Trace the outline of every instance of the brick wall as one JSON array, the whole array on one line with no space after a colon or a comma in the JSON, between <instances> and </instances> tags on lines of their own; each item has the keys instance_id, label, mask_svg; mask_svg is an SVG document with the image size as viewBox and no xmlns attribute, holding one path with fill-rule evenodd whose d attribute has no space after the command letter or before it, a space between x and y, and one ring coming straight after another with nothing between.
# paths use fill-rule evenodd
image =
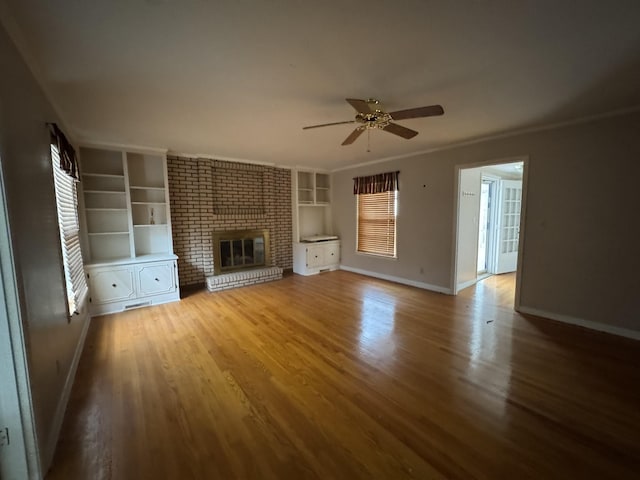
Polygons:
<instances>
[{"instance_id":1,"label":"brick wall","mask_svg":"<svg viewBox=\"0 0 640 480\"><path fill-rule=\"evenodd\" d=\"M213 275L212 232L230 230L269 229L272 264L285 269L292 269L291 171L272 167L199 158L168 156L168 172L174 251L178 257L178 271L181 286L203 284L206 276Z\"/></svg>"}]
</instances>

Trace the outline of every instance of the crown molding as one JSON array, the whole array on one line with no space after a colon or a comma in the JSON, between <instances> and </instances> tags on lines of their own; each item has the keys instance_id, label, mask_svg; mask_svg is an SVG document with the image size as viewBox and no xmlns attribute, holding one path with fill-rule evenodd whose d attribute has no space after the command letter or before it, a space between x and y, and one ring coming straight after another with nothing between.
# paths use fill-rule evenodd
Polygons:
<instances>
[{"instance_id":1,"label":"crown molding","mask_svg":"<svg viewBox=\"0 0 640 480\"><path fill-rule=\"evenodd\" d=\"M620 116L640 111L640 105L636 105L603 113L580 117L574 119L537 126L513 130L502 133L472 139L414 152L400 155L386 157L369 161L333 169L330 171L333 173L389 161L414 157L437 152L444 151L486 142L513 137L526 134L539 132L563 128L581 124L589 123L603 119Z\"/></svg>"}]
</instances>

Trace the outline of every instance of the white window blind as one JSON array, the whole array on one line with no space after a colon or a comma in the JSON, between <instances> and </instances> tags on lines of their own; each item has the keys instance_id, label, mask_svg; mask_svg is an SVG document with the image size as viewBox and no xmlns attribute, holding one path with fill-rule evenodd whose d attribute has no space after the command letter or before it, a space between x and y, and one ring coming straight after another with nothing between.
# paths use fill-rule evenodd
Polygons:
<instances>
[{"instance_id":1,"label":"white window blind","mask_svg":"<svg viewBox=\"0 0 640 480\"><path fill-rule=\"evenodd\" d=\"M357 252L392 257L396 257L396 216L397 190L391 190L386 192L369 194L361 194L357 195L358 220L357 225Z\"/></svg>"},{"instance_id":2,"label":"white window blind","mask_svg":"<svg viewBox=\"0 0 640 480\"><path fill-rule=\"evenodd\" d=\"M75 180L60 168L59 152L55 145L51 145L51 153L53 165L54 179L58 219L62 249L67 296L70 315L79 312L81 302L88 290L84 274L83 263L80 246L79 232L77 192Z\"/></svg>"}]
</instances>

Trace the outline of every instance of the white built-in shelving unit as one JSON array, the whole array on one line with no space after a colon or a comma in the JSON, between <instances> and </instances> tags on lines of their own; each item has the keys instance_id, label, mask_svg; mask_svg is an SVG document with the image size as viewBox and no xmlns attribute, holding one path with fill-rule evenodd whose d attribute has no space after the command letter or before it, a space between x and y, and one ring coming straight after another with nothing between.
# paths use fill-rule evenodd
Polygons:
<instances>
[{"instance_id":1,"label":"white built-in shelving unit","mask_svg":"<svg viewBox=\"0 0 640 480\"><path fill-rule=\"evenodd\" d=\"M310 171L297 171L296 179L297 199L298 206L305 205L326 206L330 204L330 179L329 174Z\"/></svg>"},{"instance_id":2,"label":"white built-in shelving unit","mask_svg":"<svg viewBox=\"0 0 640 480\"><path fill-rule=\"evenodd\" d=\"M79 149L82 178L81 186L85 232L84 252L87 277L91 292L91 309L94 314L99 314L179 299L176 258L173 253L166 159L166 152L136 149L84 146Z\"/></svg>"},{"instance_id":3,"label":"white built-in shelving unit","mask_svg":"<svg viewBox=\"0 0 640 480\"><path fill-rule=\"evenodd\" d=\"M340 244L339 240L324 241L315 243L304 242L305 238L316 236L331 235L333 230L331 215L331 189L330 176L327 172L300 170L293 170L294 223L293 233L294 249L294 272L305 275L315 274L321 271L337 269L339 264L339 254Z\"/></svg>"}]
</instances>

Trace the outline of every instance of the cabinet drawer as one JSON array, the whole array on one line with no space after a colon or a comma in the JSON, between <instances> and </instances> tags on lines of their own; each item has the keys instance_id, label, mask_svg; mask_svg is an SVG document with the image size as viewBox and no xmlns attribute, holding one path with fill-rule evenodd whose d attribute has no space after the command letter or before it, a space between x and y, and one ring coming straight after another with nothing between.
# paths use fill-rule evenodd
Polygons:
<instances>
[{"instance_id":1,"label":"cabinet drawer","mask_svg":"<svg viewBox=\"0 0 640 480\"><path fill-rule=\"evenodd\" d=\"M126 267L99 271L93 271L89 276L89 281L91 292L92 302L98 304L135 298L135 293L133 281L133 270Z\"/></svg>"},{"instance_id":2,"label":"cabinet drawer","mask_svg":"<svg viewBox=\"0 0 640 480\"><path fill-rule=\"evenodd\" d=\"M174 262L164 264L146 265L140 266L137 271L138 289L139 295L151 295L171 292L175 290L174 273Z\"/></svg>"}]
</instances>

